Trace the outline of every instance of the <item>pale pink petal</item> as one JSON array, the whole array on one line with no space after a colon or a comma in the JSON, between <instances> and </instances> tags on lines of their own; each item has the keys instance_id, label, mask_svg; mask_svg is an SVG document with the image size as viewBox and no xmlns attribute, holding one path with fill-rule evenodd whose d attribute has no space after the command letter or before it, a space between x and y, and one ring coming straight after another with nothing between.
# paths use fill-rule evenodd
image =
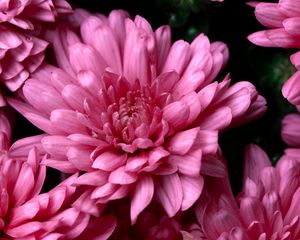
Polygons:
<instances>
[{"instance_id":1,"label":"pale pink petal","mask_svg":"<svg viewBox=\"0 0 300 240\"><path fill-rule=\"evenodd\" d=\"M198 134L200 129L197 127L198 128L193 128L185 131L176 133L170 140L166 143L167 149L171 154L184 155L188 152L193 145L195 141L198 141Z\"/></svg>"},{"instance_id":2,"label":"pale pink petal","mask_svg":"<svg viewBox=\"0 0 300 240\"><path fill-rule=\"evenodd\" d=\"M190 208L198 199L202 191L202 190L204 184L204 180L202 176L194 178L186 176L180 176L181 184L182 184L183 198L181 210L184 211Z\"/></svg>"},{"instance_id":3,"label":"pale pink petal","mask_svg":"<svg viewBox=\"0 0 300 240\"><path fill-rule=\"evenodd\" d=\"M136 173L132 173L128 171L126 171L125 167L121 167L117 169L113 171L112 171L109 177L108 181L115 184L119 184L122 185L134 183L138 178L138 176Z\"/></svg>"},{"instance_id":4,"label":"pale pink petal","mask_svg":"<svg viewBox=\"0 0 300 240\"><path fill-rule=\"evenodd\" d=\"M182 205L183 195L182 187L181 182L179 177L177 173L166 176L160 176L155 182L155 186L156 190L155 195L160 204L164 207L165 210L169 217L173 217L178 211Z\"/></svg>"},{"instance_id":5,"label":"pale pink petal","mask_svg":"<svg viewBox=\"0 0 300 240\"><path fill-rule=\"evenodd\" d=\"M138 180L133 193L131 203L130 214L132 225L136 222L138 215L148 206L151 201L153 197L154 191L154 185L152 177L148 176L144 175L146 176L141 176Z\"/></svg>"},{"instance_id":6,"label":"pale pink petal","mask_svg":"<svg viewBox=\"0 0 300 240\"><path fill-rule=\"evenodd\" d=\"M271 163L268 157L264 151L259 147L256 145L252 144L247 146L245 150L245 160L244 175L245 179L248 178L253 179L251 180L256 181L259 177L258 173L259 174L262 169L266 167L271 166Z\"/></svg>"},{"instance_id":7,"label":"pale pink petal","mask_svg":"<svg viewBox=\"0 0 300 240\"><path fill-rule=\"evenodd\" d=\"M125 163L127 158L127 154L120 154L116 152L110 151L103 153L96 158L93 163L92 166L94 168L106 171L111 171L116 169L121 166Z\"/></svg>"}]
</instances>

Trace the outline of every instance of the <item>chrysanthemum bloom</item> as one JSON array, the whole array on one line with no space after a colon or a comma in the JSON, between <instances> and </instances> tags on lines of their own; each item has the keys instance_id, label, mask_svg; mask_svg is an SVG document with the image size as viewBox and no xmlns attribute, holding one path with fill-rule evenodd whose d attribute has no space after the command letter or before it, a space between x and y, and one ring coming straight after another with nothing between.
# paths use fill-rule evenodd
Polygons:
<instances>
[{"instance_id":1,"label":"chrysanthemum bloom","mask_svg":"<svg viewBox=\"0 0 300 240\"><path fill-rule=\"evenodd\" d=\"M260 46L271 47L294 48L300 48L300 0L279 0L279 3L251 2L249 4L255 7L255 15L259 22L271 29L261 31L251 34L248 38L250 41ZM284 85L282 91L284 96L292 103L296 105L300 105L300 73L296 72ZM291 61L299 71L300 63L300 51L291 56Z\"/></svg>"},{"instance_id":2,"label":"chrysanthemum bloom","mask_svg":"<svg viewBox=\"0 0 300 240\"><path fill-rule=\"evenodd\" d=\"M250 145L246 151L245 175L243 192L238 197L239 207L233 198L224 193L218 200L211 201L207 204L205 209L199 209L198 215L202 228L208 239L240 239L247 240L276 239L300 239L300 213L299 209L300 203L300 153L298 149L288 149L285 154L279 161L275 167L272 167L271 162L266 155L264 151L255 145Z\"/></svg>"},{"instance_id":3,"label":"chrysanthemum bloom","mask_svg":"<svg viewBox=\"0 0 300 240\"><path fill-rule=\"evenodd\" d=\"M237 124L255 118L265 111L265 101L257 92L253 85L247 82L240 82L230 87L228 77L220 83L212 81L227 61L228 51L225 45L219 42L210 43L207 37L202 34L190 44L180 40L171 45L171 35L169 26L162 26L154 32L148 22L138 15L133 22L125 11L113 11L108 18L104 16L89 16L80 26L80 36L64 25L58 29L54 37L54 48L60 69L48 65L34 74L33 78L26 82L23 89L24 98L20 100L11 99L10 103L30 121L49 135L41 141L50 158L42 162L47 165L65 172L73 173L79 171L84 172L77 181L77 185L86 185L91 197L101 203L129 196L131 197L131 218L134 223L141 211L155 198L164 208L170 218L180 210L185 210L192 206L201 194L203 181L200 171L214 174L215 163L212 157L203 162L203 158L209 154L214 154L217 149L218 131L227 127L233 122Z\"/></svg>"},{"instance_id":4,"label":"chrysanthemum bloom","mask_svg":"<svg viewBox=\"0 0 300 240\"><path fill-rule=\"evenodd\" d=\"M101 210L91 206L89 210L95 217L85 212L81 212L82 204L88 205L90 202L81 197L77 199L72 196L77 188L73 186L76 179L76 174L64 181L49 192L40 194L46 175L46 167L40 164L40 160L38 149L40 142L41 136L32 137L16 141L11 148L9 148L10 134L10 125L2 110L0 116L0 203L0 233L1 239L94 239L95 235L99 239L107 239L113 231L116 225L114 217L110 216L103 217L99 217Z\"/></svg>"}]
</instances>

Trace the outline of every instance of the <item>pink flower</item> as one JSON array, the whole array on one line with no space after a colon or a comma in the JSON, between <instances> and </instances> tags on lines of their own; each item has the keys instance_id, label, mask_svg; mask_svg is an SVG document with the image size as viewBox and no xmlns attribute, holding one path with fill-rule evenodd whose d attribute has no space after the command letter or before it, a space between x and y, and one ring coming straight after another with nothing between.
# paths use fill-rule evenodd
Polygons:
<instances>
[{"instance_id":1,"label":"pink flower","mask_svg":"<svg viewBox=\"0 0 300 240\"><path fill-rule=\"evenodd\" d=\"M255 14L258 21L271 30L260 31L252 34L247 38L252 42L260 46L271 47L294 48L300 48L300 30L299 26L300 12L300 1L296 0L280 0L278 3L250 2L250 5L255 7ZM282 89L283 96L287 98L292 104L300 105L300 73L296 72L284 85ZM300 63L300 51L291 56L291 61L299 71Z\"/></svg>"},{"instance_id":2,"label":"pink flower","mask_svg":"<svg viewBox=\"0 0 300 240\"><path fill-rule=\"evenodd\" d=\"M218 131L227 128L231 123L238 124L260 116L265 111L265 101L257 92L253 85L248 82L240 82L230 87L230 81L227 76L221 83L212 81L223 67L228 57L228 51L225 45L219 42L210 43L207 37L201 34L190 44L180 40L171 45L171 34L169 26L162 26L154 32L148 22L138 15L133 22L125 11L113 11L108 18L102 15L87 17L80 25L80 36L65 25L59 27L54 36L54 48L60 69L48 65L33 74L33 78L27 81L23 89L24 99L11 99L10 103L34 124L48 134L42 141L45 151L50 155L50 159L44 159L44 164L68 173L83 172L76 182L77 185L85 185L90 197L100 203L131 196L131 218L134 223L137 217L154 198L163 206L169 217L173 216L180 210L185 210L191 207L201 194L203 181L200 171L209 174L220 174L221 168L213 166L218 163L213 157L206 157L214 154L217 150Z\"/></svg>"},{"instance_id":3,"label":"pink flower","mask_svg":"<svg viewBox=\"0 0 300 240\"><path fill-rule=\"evenodd\" d=\"M33 30L36 26L34 25L38 22L54 22L58 15L71 14L71 8L69 4L64 0L4 0L0 2L0 23L9 23L23 29L28 30Z\"/></svg>"},{"instance_id":4,"label":"pink flower","mask_svg":"<svg viewBox=\"0 0 300 240\"><path fill-rule=\"evenodd\" d=\"M23 139L16 142L9 148L10 134L11 128L9 122L1 110L0 117L0 145L1 149L0 154L0 223L1 239L79 239L91 239L96 236L99 239L107 239L112 233L116 224L114 217L110 216L100 217L101 211L93 211L95 217L85 212L81 212L83 199L73 197L76 189L73 185L77 177L76 174L67 179L50 191L42 194L40 193L46 176L46 166L40 164L40 157L39 152L41 136L32 137ZM89 204L89 201L84 201L84 204ZM94 209L90 206L90 212Z\"/></svg>"},{"instance_id":5,"label":"pink flower","mask_svg":"<svg viewBox=\"0 0 300 240\"><path fill-rule=\"evenodd\" d=\"M275 167L272 167L271 163L264 151L255 145L249 145L246 151L245 158L245 174L243 191L239 196L239 205L227 194L221 194L219 198L213 198L213 200L207 203L205 209L203 207L203 202L198 209L198 217L201 224L202 228L208 239L240 239L247 240L276 239L300 239L300 214L299 210L300 202L300 174L300 153L298 149L288 149L285 154L279 161Z\"/></svg>"}]
</instances>

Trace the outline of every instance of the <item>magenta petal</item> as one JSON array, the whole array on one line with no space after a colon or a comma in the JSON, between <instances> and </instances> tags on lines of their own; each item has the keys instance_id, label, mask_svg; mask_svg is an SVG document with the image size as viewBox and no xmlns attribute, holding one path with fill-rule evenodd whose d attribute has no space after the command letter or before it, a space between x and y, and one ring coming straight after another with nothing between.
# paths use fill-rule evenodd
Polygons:
<instances>
[{"instance_id":1,"label":"magenta petal","mask_svg":"<svg viewBox=\"0 0 300 240\"><path fill-rule=\"evenodd\" d=\"M14 200L16 205L20 205L26 201L29 195L33 190L34 185L35 181L34 176L32 169L29 165L25 163L21 166L23 167L20 169L19 175L15 184L13 194L14 198L11 200Z\"/></svg>"},{"instance_id":2,"label":"magenta petal","mask_svg":"<svg viewBox=\"0 0 300 240\"><path fill-rule=\"evenodd\" d=\"M15 227L10 228L5 231L8 235L17 239L17 238L21 238L31 234L40 230L41 228L42 230L42 223L40 222L29 222L21 225L19 225Z\"/></svg>"},{"instance_id":3,"label":"magenta petal","mask_svg":"<svg viewBox=\"0 0 300 240\"><path fill-rule=\"evenodd\" d=\"M297 72L285 82L282 89L282 93L285 98L287 98L287 100L293 104L298 105L299 105L300 101L300 93L299 95L300 89L300 71L297 71Z\"/></svg>"},{"instance_id":4,"label":"magenta petal","mask_svg":"<svg viewBox=\"0 0 300 240\"><path fill-rule=\"evenodd\" d=\"M202 149L203 154L208 154L212 153L212 154L216 153L218 145L218 133L217 131L209 130L200 130L199 133L198 137L199 141L197 141L197 146L201 149Z\"/></svg>"},{"instance_id":5,"label":"magenta petal","mask_svg":"<svg viewBox=\"0 0 300 240\"><path fill-rule=\"evenodd\" d=\"M93 170L91 166L92 166L92 161L90 157L90 155L92 151L92 149L83 147L81 146L80 148L79 146L75 147L70 146L67 151L65 155L69 158L68 159L78 170L89 171Z\"/></svg>"},{"instance_id":6,"label":"magenta petal","mask_svg":"<svg viewBox=\"0 0 300 240\"><path fill-rule=\"evenodd\" d=\"M71 49L69 58L72 66L77 72L77 73L83 70L90 70L94 72L99 77L101 76L107 66L107 64L105 61L97 51L90 47L81 43L77 43L69 47Z\"/></svg>"},{"instance_id":7,"label":"magenta petal","mask_svg":"<svg viewBox=\"0 0 300 240\"><path fill-rule=\"evenodd\" d=\"M11 213L11 217L10 221L12 225L16 226L25 221L34 217L35 217L39 210L39 203L35 201L32 201L15 208L13 210Z\"/></svg>"},{"instance_id":8,"label":"magenta petal","mask_svg":"<svg viewBox=\"0 0 300 240\"><path fill-rule=\"evenodd\" d=\"M71 110L65 109L58 109L51 112L50 120L53 124L56 127L61 130L66 132L67 133L81 133L86 134L87 132L86 128L81 123L77 117L77 116L76 112Z\"/></svg>"},{"instance_id":9,"label":"magenta petal","mask_svg":"<svg viewBox=\"0 0 300 240\"><path fill-rule=\"evenodd\" d=\"M283 139L288 145L298 147L300 146L300 135L299 137L300 129L300 115L298 114L289 114L282 120L282 124L281 135Z\"/></svg>"},{"instance_id":10,"label":"magenta petal","mask_svg":"<svg viewBox=\"0 0 300 240\"><path fill-rule=\"evenodd\" d=\"M182 156L176 155L171 155L169 158L169 163L173 165L178 167L178 172L188 176L196 177L200 175L201 164L202 160L202 153L201 149L197 149L189 152L186 154Z\"/></svg>"},{"instance_id":11,"label":"magenta petal","mask_svg":"<svg viewBox=\"0 0 300 240\"><path fill-rule=\"evenodd\" d=\"M200 129L198 127L196 128L190 129L185 131L176 133L167 143L167 150L172 154L185 155L190 149L193 145L196 140L197 142L198 134Z\"/></svg>"},{"instance_id":12,"label":"magenta petal","mask_svg":"<svg viewBox=\"0 0 300 240\"><path fill-rule=\"evenodd\" d=\"M138 215L148 206L152 199L154 192L154 186L153 182L152 177L148 176L144 175L146 176L141 176L138 180L133 193L131 203L130 215L132 224L136 222Z\"/></svg>"},{"instance_id":13,"label":"magenta petal","mask_svg":"<svg viewBox=\"0 0 300 240\"><path fill-rule=\"evenodd\" d=\"M269 47L273 47L276 46L268 37L265 30L263 31L256 32L248 36L248 40L253 43L259 46Z\"/></svg>"},{"instance_id":14,"label":"magenta petal","mask_svg":"<svg viewBox=\"0 0 300 240\"><path fill-rule=\"evenodd\" d=\"M210 113L207 113L206 117L199 123L201 128L201 129L205 129L222 130L227 127L228 127L232 120L232 112L230 108L228 107L223 107L216 109Z\"/></svg>"},{"instance_id":15,"label":"magenta petal","mask_svg":"<svg viewBox=\"0 0 300 240\"><path fill-rule=\"evenodd\" d=\"M162 72L162 67L168 55L169 50L171 46L171 30L169 26L160 26L155 32L155 37L157 42L158 62L159 69L157 70L160 72Z\"/></svg>"},{"instance_id":16,"label":"magenta petal","mask_svg":"<svg viewBox=\"0 0 300 240\"><path fill-rule=\"evenodd\" d=\"M181 176L180 178L182 186L183 196L183 198L181 210L184 211L190 208L198 199L202 191L202 189L204 184L204 180L202 176L201 176L194 178L186 176Z\"/></svg>"},{"instance_id":17,"label":"magenta petal","mask_svg":"<svg viewBox=\"0 0 300 240\"><path fill-rule=\"evenodd\" d=\"M148 163L151 165L149 166L154 165L166 157L170 155L171 154L162 147L158 147L153 149L149 152L148 159Z\"/></svg>"},{"instance_id":18,"label":"magenta petal","mask_svg":"<svg viewBox=\"0 0 300 240\"><path fill-rule=\"evenodd\" d=\"M127 159L127 154L121 154L111 151L107 151L98 156L94 161L92 165L92 167L98 169L106 171L112 171L125 164L125 163Z\"/></svg>"},{"instance_id":19,"label":"magenta petal","mask_svg":"<svg viewBox=\"0 0 300 240\"><path fill-rule=\"evenodd\" d=\"M55 158L58 157L64 157L66 154L67 150L71 145L72 147L72 141L71 141L64 136L57 136L53 135L55 136L47 136L43 138L41 142L42 142L43 146L47 153L51 154L51 156Z\"/></svg>"},{"instance_id":20,"label":"magenta petal","mask_svg":"<svg viewBox=\"0 0 300 240\"><path fill-rule=\"evenodd\" d=\"M156 179L155 183L156 191L155 195L159 203L162 205L169 217L172 217L178 212L182 205L183 197L182 187L181 182L179 176L175 173L167 176L161 176Z\"/></svg>"},{"instance_id":21,"label":"magenta petal","mask_svg":"<svg viewBox=\"0 0 300 240\"><path fill-rule=\"evenodd\" d=\"M266 167L271 166L271 162L266 154L261 148L256 145L252 144L251 144L249 145L248 145L245 151L245 157L244 175L244 179L249 178L256 182L260 177L260 172Z\"/></svg>"},{"instance_id":22,"label":"magenta petal","mask_svg":"<svg viewBox=\"0 0 300 240\"><path fill-rule=\"evenodd\" d=\"M102 185L105 183L106 183L108 177L107 173L99 170L100 171L97 171L87 172L77 178L74 182L75 185L86 185L97 186Z\"/></svg>"},{"instance_id":23,"label":"magenta petal","mask_svg":"<svg viewBox=\"0 0 300 240\"><path fill-rule=\"evenodd\" d=\"M282 27L282 22L286 16L279 10L278 5L277 3L265 3L263 2L256 5L255 12L256 17L259 22L267 27L272 28L278 28Z\"/></svg>"},{"instance_id":24,"label":"magenta petal","mask_svg":"<svg viewBox=\"0 0 300 240\"><path fill-rule=\"evenodd\" d=\"M299 26L300 28L300 17L296 17L292 18L289 18L283 21L283 25L285 29L288 33L293 35L298 36L300 35Z\"/></svg>"},{"instance_id":25,"label":"magenta petal","mask_svg":"<svg viewBox=\"0 0 300 240\"><path fill-rule=\"evenodd\" d=\"M137 180L138 176L136 173L128 172L126 170L124 166L117 169L112 172L111 173L108 180L110 182L116 184L124 185L133 183Z\"/></svg>"},{"instance_id":26,"label":"magenta petal","mask_svg":"<svg viewBox=\"0 0 300 240\"><path fill-rule=\"evenodd\" d=\"M163 110L163 119L167 121L170 126L176 130L177 130L183 127L188 119L189 115L189 109L183 102L179 101L176 101L178 102L174 102L166 106Z\"/></svg>"}]
</instances>

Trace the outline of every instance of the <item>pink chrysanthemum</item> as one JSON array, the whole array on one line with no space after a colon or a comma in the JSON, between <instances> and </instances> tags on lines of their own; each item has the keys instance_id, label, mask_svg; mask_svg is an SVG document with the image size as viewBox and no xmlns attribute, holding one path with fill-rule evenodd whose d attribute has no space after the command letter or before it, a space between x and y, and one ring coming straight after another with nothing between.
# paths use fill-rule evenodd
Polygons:
<instances>
[{"instance_id":1,"label":"pink chrysanthemum","mask_svg":"<svg viewBox=\"0 0 300 240\"><path fill-rule=\"evenodd\" d=\"M0 238L3 239L64 239L95 239L107 239L112 233L116 225L114 217L110 216L104 217L99 217L100 211L94 211L96 218L85 212L81 212L82 207L78 207L83 204L89 204L89 201L84 201L73 197L76 187L73 186L76 179L76 175L72 176L50 191L42 194L40 193L46 176L46 167L40 164L40 159L38 151L40 147L40 142L41 136L26 138L15 142L11 148L9 148L10 134L10 124L2 111L0 114L0 176Z\"/></svg>"},{"instance_id":2,"label":"pink chrysanthemum","mask_svg":"<svg viewBox=\"0 0 300 240\"><path fill-rule=\"evenodd\" d=\"M54 22L58 15L71 14L71 8L69 4L64 0L4 0L0 4L0 23L9 23L23 29L28 30L33 30L36 26L34 25L38 22Z\"/></svg>"},{"instance_id":3,"label":"pink chrysanthemum","mask_svg":"<svg viewBox=\"0 0 300 240\"><path fill-rule=\"evenodd\" d=\"M203 230L209 240L222 239L240 239L247 240L276 239L300 239L300 213L299 209L300 203L300 153L298 149L290 149L286 150L286 154L281 158L275 167L272 167L271 162L262 149L255 145L250 145L246 151L246 160L243 192L238 197L239 207L233 198L227 194L223 194L218 200L212 198L204 209L202 204L198 211L198 216Z\"/></svg>"},{"instance_id":4,"label":"pink chrysanthemum","mask_svg":"<svg viewBox=\"0 0 300 240\"><path fill-rule=\"evenodd\" d=\"M248 38L250 41L260 46L271 47L294 48L300 48L300 0L279 0L279 3L251 2L249 5L255 6L255 15L259 22L271 29L261 31L251 34ZM300 73L298 70L284 85L282 91L283 95L293 104L300 105ZM300 68L300 51L291 56L291 61L299 71Z\"/></svg>"},{"instance_id":5,"label":"pink chrysanthemum","mask_svg":"<svg viewBox=\"0 0 300 240\"><path fill-rule=\"evenodd\" d=\"M154 198L162 205L169 216L174 216L180 209L185 210L192 206L201 194L203 181L200 171L215 174L214 158L202 161L209 154L214 154L217 150L218 131L227 127L233 122L237 124L255 118L265 111L265 101L257 92L253 85L247 82L240 82L230 87L228 77L220 83L212 82L227 60L228 51L225 45L219 42L210 43L207 37L202 34L190 44L180 40L171 45L171 34L169 26L162 26L154 32L148 22L138 15L133 22L124 11L113 11L108 18L102 15L88 17L81 23L79 36L64 24L54 34L54 48L59 66L63 69L46 66L34 74L32 79L28 80L24 86L23 93L25 97L21 100L11 99L10 103L30 121L49 135L41 140L51 159L43 160L46 165L71 173L79 171L84 172L77 181L77 185L86 185L91 197L101 203L129 196L131 197L131 218L134 223L139 214Z\"/></svg>"}]
</instances>

